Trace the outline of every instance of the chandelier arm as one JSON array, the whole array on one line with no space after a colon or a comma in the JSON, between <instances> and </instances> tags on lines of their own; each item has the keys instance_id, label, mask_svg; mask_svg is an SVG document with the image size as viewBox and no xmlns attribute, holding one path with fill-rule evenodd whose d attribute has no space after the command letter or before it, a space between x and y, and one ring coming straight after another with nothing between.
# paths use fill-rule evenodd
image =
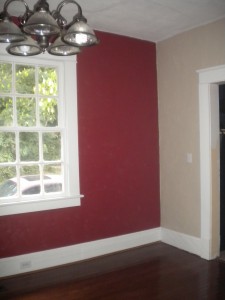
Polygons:
<instances>
[{"instance_id":1,"label":"chandelier arm","mask_svg":"<svg viewBox=\"0 0 225 300\"><path fill-rule=\"evenodd\" d=\"M7 0L4 5L4 13L8 18L10 15L8 12L8 7L11 3L16 1L18 2L22 2L24 5L26 9L25 13L24 14L24 15L28 15L30 12L31 14L31 12L27 3L23 0Z\"/></svg>"},{"instance_id":2,"label":"chandelier arm","mask_svg":"<svg viewBox=\"0 0 225 300\"><path fill-rule=\"evenodd\" d=\"M72 25L72 24L78 20L83 20L81 21L87 22L87 20L83 15L81 6L75 1L73 0L65 0L61 2L60 2L56 9L52 14L53 16L57 21L60 27L65 28L66 26L68 27ZM61 9L68 4L75 4L77 7L78 11L77 13L74 17L72 21L68 24L67 23L61 14Z\"/></svg>"},{"instance_id":3,"label":"chandelier arm","mask_svg":"<svg viewBox=\"0 0 225 300\"><path fill-rule=\"evenodd\" d=\"M78 15L82 16L82 9L81 7L76 1L72 0L65 0L61 2L60 2L56 9L56 11L60 14L61 9L66 5L69 4L75 4L77 6L78 10Z\"/></svg>"}]
</instances>

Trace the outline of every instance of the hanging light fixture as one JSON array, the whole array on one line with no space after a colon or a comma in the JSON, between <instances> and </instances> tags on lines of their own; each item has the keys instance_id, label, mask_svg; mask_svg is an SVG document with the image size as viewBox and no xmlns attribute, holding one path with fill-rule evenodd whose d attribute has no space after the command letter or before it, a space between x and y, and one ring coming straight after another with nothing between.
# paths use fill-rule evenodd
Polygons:
<instances>
[{"instance_id":1,"label":"hanging light fixture","mask_svg":"<svg viewBox=\"0 0 225 300\"><path fill-rule=\"evenodd\" d=\"M48 2L45 0L39 0L35 5L33 11L29 9L28 4L23 0L6 0L3 11L0 14L0 43L10 43L6 49L9 54L21 56L30 56L37 55L46 51L50 54L54 55L63 56L73 55L77 54L81 51L80 48L95 45L99 42L94 32L87 23L87 19L83 16L81 7L75 0L65 0L59 3L55 11L50 12ZM8 8L11 3L17 1L24 3L25 8L25 12L23 16L18 18L19 22L19 26L12 21L12 17L8 12ZM68 25L65 18L61 14L62 8L68 4L75 4L77 11L72 20Z\"/></svg>"}]
</instances>

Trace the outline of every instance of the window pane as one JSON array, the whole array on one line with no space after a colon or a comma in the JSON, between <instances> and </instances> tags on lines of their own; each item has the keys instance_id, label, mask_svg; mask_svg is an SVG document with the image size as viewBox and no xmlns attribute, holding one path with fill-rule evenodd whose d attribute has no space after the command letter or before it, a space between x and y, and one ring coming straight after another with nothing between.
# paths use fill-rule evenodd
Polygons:
<instances>
[{"instance_id":1,"label":"window pane","mask_svg":"<svg viewBox=\"0 0 225 300\"><path fill-rule=\"evenodd\" d=\"M48 98L41 98L39 102L40 120L41 125L45 127L54 127L58 125L58 108L56 99Z\"/></svg>"},{"instance_id":2,"label":"window pane","mask_svg":"<svg viewBox=\"0 0 225 300\"><path fill-rule=\"evenodd\" d=\"M0 162L14 162L16 159L16 154L15 137L15 133L9 132L0 132Z\"/></svg>"},{"instance_id":3,"label":"window pane","mask_svg":"<svg viewBox=\"0 0 225 300\"><path fill-rule=\"evenodd\" d=\"M12 65L9 63L0 63L0 92L5 93L11 92L12 88Z\"/></svg>"},{"instance_id":4,"label":"window pane","mask_svg":"<svg viewBox=\"0 0 225 300\"><path fill-rule=\"evenodd\" d=\"M62 190L63 184L61 172L61 168L62 168L60 164L50 164L52 165L48 165L44 166L44 179L45 177L44 184L44 189L45 193L50 193L61 192ZM47 179L48 177L48 181Z\"/></svg>"},{"instance_id":5,"label":"window pane","mask_svg":"<svg viewBox=\"0 0 225 300\"><path fill-rule=\"evenodd\" d=\"M0 126L11 126L13 122L13 102L12 98L8 97L3 97L5 98L0 98Z\"/></svg>"},{"instance_id":6,"label":"window pane","mask_svg":"<svg viewBox=\"0 0 225 300\"><path fill-rule=\"evenodd\" d=\"M20 180L20 184L21 194L24 195L28 195L39 194L41 190L40 170L38 165L31 165L27 166L22 166L20 169L20 176L21 174Z\"/></svg>"},{"instance_id":7,"label":"window pane","mask_svg":"<svg viewBox=\"0 0 225 300\"><path fill-rule=\"evenodd\" d=\"M32 175L36 175L40 176L40 172L39 167L38 165L30 165L28 166L22 166L20 169L20 175L23 176Z\"/></svg>"},{"instance_id":8,"label":"window pane","mask_svg":"<svg viewBox=\"0 0 225 300\"><path fill-rule=\"evenodd\" d=\"M34 94L35 90L35 68L31 66L21 65L16 65L16 91L17 93L26 94Z\"/></svg>"},{"instance_id":9,"label":"window pane","mask_svg":"<svg viewBox=\"0 0 225 300\"><path fill-rule=\"evenodd\" d=\"M0 167L0 197L6 197L15 195L17 191L17 187L16 180L12 178L15 178L16 176L16 168L14 167Z\"/></svg>"},{"instance_id":10,"label":"window pane","mask_svg":"<svg viewBox=\"0 0 225 300\"><path fill-rule=\"evenodd\" d=\"M28 132L23 132L19 134L20 146L20 157L21 161L38 161L39 159L39 146L38 133Z\"/></svg>"},{"instance_id":11,"label":"window pane","mask_svg":"<svg viewBox=\"0 0 225 300\"><path fill-rule=\"evenodd\" d=\"M50 165L45 165L43 171L44 169L44 175L60 175L61 177L62 173L62 168L61 164L48 164Z\"/></svg>"},{"instance_id":12,"label":"window pane","mask_svg":"<svg viewBox=\"0 0 225 300\"><path fill-rule=\"evenodd\" d=\"M19 126L27 126L27 127L36 125L36 103L34 98L17 98L17 122Z\"/></svg>"},{"instance_id":13,"label":"window pane","mask_svg":"<svg viewBox=\"0 0 225 300\"><path fill-rule=\"evenodd\" d=\"M53 133L43 133L43 152L44 160L47 161L60 160L61 158L61 135L59 132L55 132Z\"/></svg>"},{"instance_id":14,"label":"window pane","mask_svg":"<svg viewBox=\"0 0 225 300\"><path fill-rule=\"evenodd\" d=\"M40 186L40 181L39 184L36 185L31 187L28 187L23 190L21 190L22 195L29 195L40 194L41 187Z\"/></svg>"},{"instance_id":15,"label":"window pane","mask_svg":"<svg viewBox=\"0 0 225 300\"><path fill-rule=\"evenodd\" d=\"M56 96L58 93L57 88L58 90L57 83L57 73L55 68L47 67L40 67L39 70L38 74L39 82L39 94L46 96Z\"/></svg>"},{"instance_id":16,"label":"window pane","mask_svg":"<svg viewBox=\"0 0 225 300\"><path fill-rule=\"evenodd\" d=\"M16 168L14 167L9 166L7 167L0 167L0 184L1 184L9 179L16 177Z\"/></svg>"},{"instance_id":17,"label":"window pane","mask_svg":"<svg viewBox=\"0 0 225 300\"><path fill-rule=\"evenodd\" d=\"M61 192L62 190L62 182L60 181L56 178L51 181L53 182L45 183L44 185L44 189L45 193L52 193Z\"/></svg>"}]
</instances>

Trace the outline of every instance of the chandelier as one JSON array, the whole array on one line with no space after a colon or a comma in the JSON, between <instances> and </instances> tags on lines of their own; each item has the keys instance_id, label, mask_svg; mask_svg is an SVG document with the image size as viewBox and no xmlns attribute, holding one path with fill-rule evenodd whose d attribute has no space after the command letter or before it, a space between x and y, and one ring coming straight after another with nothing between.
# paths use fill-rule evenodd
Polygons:
<instances>
[{"instance_id":1,"label":"chandelier","mask_svg":"<svg viewBox=\"0 0 225 300\"><path fill-rule=\"evenodd\" d=\"M87 19L83 16L81 7L75 0L65 0L59 3L56 9L50 12L49 5L46 0L39 0L35 5L33 11L29 9L28 4L23 0L6 0L3 11L0 14L0 43L10 43L6 48L8 54L20 56L30 56L37 55L46 51L51 55L66 56L78 54L81 50L79 50L83 47L95 45L99 42L93 30L87 25ZM17 18L15 23L15 18L8 13L8 8L11 3L17 1L24 3L25 9L24 15ZM68 24L65 18L61 14L62 8L68 4L75 4L77 13L74 16L72 21Z\"/></svg>"}]
</instances>

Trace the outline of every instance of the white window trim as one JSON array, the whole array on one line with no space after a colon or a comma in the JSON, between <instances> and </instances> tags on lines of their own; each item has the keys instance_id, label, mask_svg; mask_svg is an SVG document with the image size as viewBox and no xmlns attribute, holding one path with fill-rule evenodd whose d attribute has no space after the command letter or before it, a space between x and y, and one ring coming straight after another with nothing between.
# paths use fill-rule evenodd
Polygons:
<instances>
[{"instance_id":1,"label":"white window trim","mask_svg":"<svg viewBox=\"0 0 225 300\"><path fill-rule=\"evenodd\" d=\"M80 194L79 167L78 138L77 98L77 83L76 60L76 56L63 57L53 56L46 53L38 56L30 57L26 57L25 60L28 63L48 64L53 61L58 61L63 64L64 74L59 74L59 80L64 80L64 89L63 98L66 104L64 108L65 126L65 140L67 141L65 149L65 167L67 171L65 178L66 186L68 187L65 198L56 198L41 200L34 200L27 202L17 202L5 204L0 204L0 216L42 211L79 206L81 205L81 198L84 196ZM8 60L10 59L17 62L23 62L24 58L13 56L6 53L4 44L0 46L0 52L1 60Z\"/></svg>"}]
</instances>

